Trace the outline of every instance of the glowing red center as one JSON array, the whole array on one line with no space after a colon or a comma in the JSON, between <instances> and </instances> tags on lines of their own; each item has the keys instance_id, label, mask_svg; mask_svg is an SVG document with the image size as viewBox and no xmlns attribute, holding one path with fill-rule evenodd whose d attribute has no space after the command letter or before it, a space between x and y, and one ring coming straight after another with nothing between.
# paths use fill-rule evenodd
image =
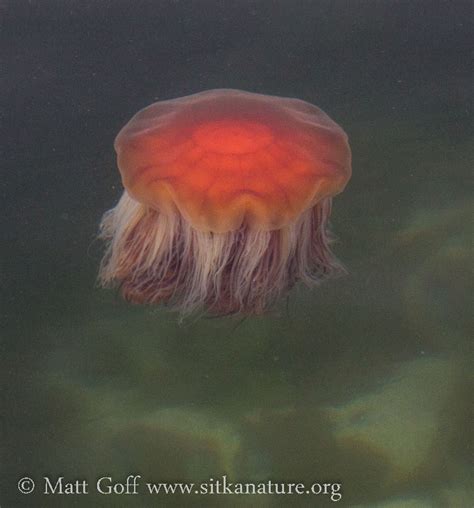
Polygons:
<instances>
[{"instance_id":1,"label":"glowing red center","mask_svg":"<svg viewBox=\"0 0 474 508\"><path fill-rule=\"evenodd\" d=\"M243 120L220 120L205 123L199 126L193 134L193 138L196 143L203 148L214 153L231 154L242 154L254 152L266 146L271 143L273 137L269 128L259 123Z\"/></svg>"}]
</instances>

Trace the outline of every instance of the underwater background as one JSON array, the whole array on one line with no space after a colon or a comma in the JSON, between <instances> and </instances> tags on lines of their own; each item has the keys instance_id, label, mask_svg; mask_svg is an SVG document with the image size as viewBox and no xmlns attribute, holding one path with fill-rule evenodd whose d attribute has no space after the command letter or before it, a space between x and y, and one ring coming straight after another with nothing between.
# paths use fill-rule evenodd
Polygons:
<instances>
[{"instance_id":1,"label":"underwater background","mask_svg":"<svg viewBox=\"0 0 474 508\"><path fill-rule=\"evenodd\" d=\"M0 450L0 507L248 506L459 507L473 506L472 465L472 273L474 128L472 118L472 1L285 0L189 1L148 0L0 0L0 24L1 227ZM346 266L349 274L311 291L298 287L268 315L243 319L192 319L180 324L175 315L163 309L127 305L114 291L98 289L96 278L103 247L95 238L102 213L115 205L122 192L113 149L113 138L133 113L152 102L221 87L299 98L319 106L348 132L353 154L353 176L344 193L335 198L331 223L338 240L333 249ZM145 495L104 495L93 491L96 479L107 476L124 483L128 475L141 475L144 481L206 481L227 475L229 481L266 482L341 483L342 499L333 502L328 495ZM88 480L90 494L42 495L43 477ZM32 478L38 486L33 494L20 494L16 484L22 476Z\"/></svg>"}]
</instances>

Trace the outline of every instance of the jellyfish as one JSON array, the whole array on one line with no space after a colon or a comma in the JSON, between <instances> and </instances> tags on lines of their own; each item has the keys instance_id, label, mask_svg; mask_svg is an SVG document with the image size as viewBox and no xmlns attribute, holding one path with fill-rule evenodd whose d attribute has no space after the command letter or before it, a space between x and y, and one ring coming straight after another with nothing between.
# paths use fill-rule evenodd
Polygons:
<instances>
[{"instance_id":1,"label":"jellyfish","mask_svg":"<svg viewBox=\"0 0 474 508\"><path fill-rule=\"evenodd\" d=\"M328 226L333 196L343 191L351 175L351 153L346 132L317 107L300 99L278 97L231 89L218 89L154 103L138 112L121 130L114 141L124 191L117 205L103 215L99 234L106 244L106 251L100 267L99 279L104 287L116 286L127 301L140 304L164 304L185 315L200 311L215 316L233 314L262 314L300 281L310 287L341 272L343 268L330 251L331 237Z\"/></svg>"}]
</instances>

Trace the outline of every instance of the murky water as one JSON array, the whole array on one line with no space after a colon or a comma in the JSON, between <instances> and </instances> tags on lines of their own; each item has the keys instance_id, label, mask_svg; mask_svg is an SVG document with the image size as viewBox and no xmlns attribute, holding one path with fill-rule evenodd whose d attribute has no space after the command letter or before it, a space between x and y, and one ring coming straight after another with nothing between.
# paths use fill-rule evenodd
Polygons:
<instances>
[{"instance_id":1,"label":"murky water","mask_svg":"<svg viewBox=\"0 0 474 508\"><path fill-rule=\"evenodd\" d=\"M469 507L473 504L471 399L472 389L472 322L468 303L472 294L472 165L473 161L472 74L467 57L470 37L469 2L396 4L374 2L202 2L123 2L3 2L2 100L4 127L2 198L2 283L0 499L1 507L98 506L246 506ZM268 316L243 319L196 319L181 324L166 310L128 306L112 291L99 290L95 281L102 248L95 238L100 215L114 204L122 192L112 147L114 135L135 111L153 101L223 86L305 99L323 108L348 132L353 152L353 178L345 192L334 200L332 226L339 239L334 249L350 273L313 291L298 288ZM147 495L146 482L208 482L208 492L226 474L228 482L328 484L326 493L294 495ZM106 493L110 482L125 484L128 475L141 475L138 493ZM44 494L45 477L71 485L72 494ZM16 483L24 476L37 482L34 494L20 494ZM96 480L107 476L102 485L103 493L97 492ZM79 492L84 479L88 484L88 494ZM331 500L331 488L343 498Z\"/></svg>"}]
</instances>

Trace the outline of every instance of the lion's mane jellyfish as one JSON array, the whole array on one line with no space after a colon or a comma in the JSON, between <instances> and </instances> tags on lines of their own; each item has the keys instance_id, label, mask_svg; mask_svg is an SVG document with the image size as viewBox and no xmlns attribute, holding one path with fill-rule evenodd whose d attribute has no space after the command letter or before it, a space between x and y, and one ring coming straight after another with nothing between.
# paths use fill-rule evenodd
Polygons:
<instances>
[{"instance_id":1,"label":"lion's mane jellyfish","mask_svg":"<svg viewBox=\"0 0 474 508\"><path fill-rule=\"evenodd\" d=\"M300 280L310 286L342 270L329 249L330 238L327 229L332 197L343 190L351 174L351 155L347 136L341 128L316 106L297 99L275 97L229 89L219 89L155 103L138 112L119 133L115 142L119 168L125 190L117 206L103 216L100 235L109 245L99 272L102 285L119 285L122 295L132 303L167 304L185 314L201 309L213 315L261 313Z\"/></svg>"}]
</instances>

